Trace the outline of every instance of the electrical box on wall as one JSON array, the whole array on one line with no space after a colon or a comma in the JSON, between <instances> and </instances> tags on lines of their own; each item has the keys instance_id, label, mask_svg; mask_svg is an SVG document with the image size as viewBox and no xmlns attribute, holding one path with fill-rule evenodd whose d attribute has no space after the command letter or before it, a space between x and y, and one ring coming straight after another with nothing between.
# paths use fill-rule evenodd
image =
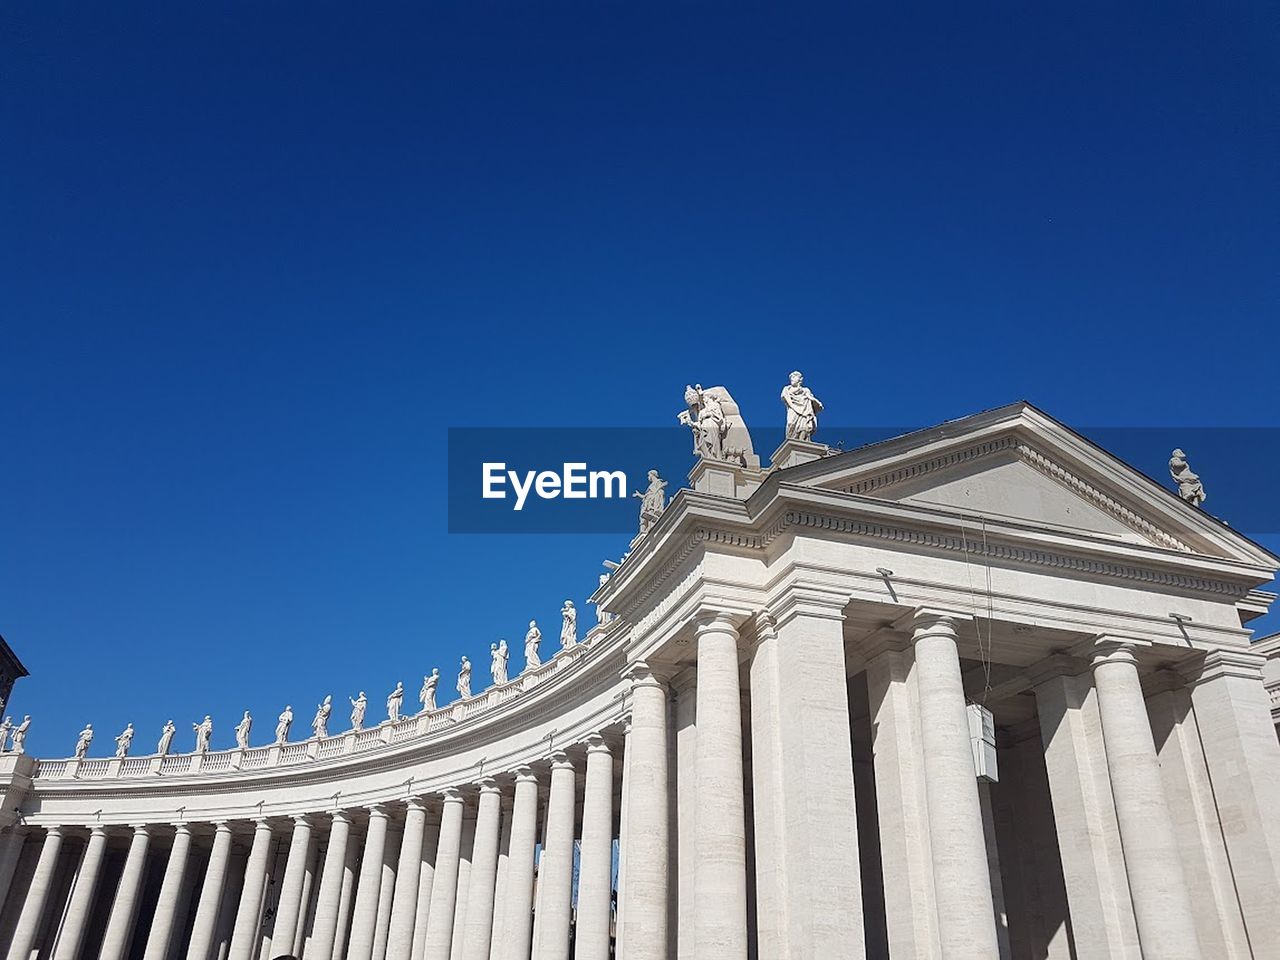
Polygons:
<instances>
[{"instance_id":1,"label":"electrical box on wall","mask_svg":"<svg viewBox=\"0 0 1280 960\"><path fill-rule=\"evenodd\" d=\"M978 779L988 782L998 782L997 757L995 739L994 719L991 711L979 704L970 703L966 708L975 773Z\"/></svg>"}]
</instances>

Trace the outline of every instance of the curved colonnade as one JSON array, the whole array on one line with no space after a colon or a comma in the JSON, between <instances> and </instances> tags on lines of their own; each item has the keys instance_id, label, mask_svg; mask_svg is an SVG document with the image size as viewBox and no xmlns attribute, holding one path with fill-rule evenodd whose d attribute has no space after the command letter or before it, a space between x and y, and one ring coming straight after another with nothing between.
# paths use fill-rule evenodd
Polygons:
<instances>
[{"instance_id":1,"label":"curved colonnade","mask_svg":"<svg viewBox=\"0 0 1280 960\"><path fill-rule=\"evenodd\" d=\"M270 747L157 757L41 761L21 754L0 754L0 775L9 774L0 839L0 947L9 958L143 957L147 960L253 960L290 953L311 960L473 960L611 956L627 833L624 767L633 764L651 784L665 764L666 696L642 663L625 669L621 631L604 624L545 663L508 683L426 713L358 732ZM634 804L640 835L665 832L665 804ZM632 690L657 688L657 697L640 693L639 744L655 756L629 757ZM632 915L666 911L665 863L647 909L640 877Z\"/></svg>"}]
</instances>

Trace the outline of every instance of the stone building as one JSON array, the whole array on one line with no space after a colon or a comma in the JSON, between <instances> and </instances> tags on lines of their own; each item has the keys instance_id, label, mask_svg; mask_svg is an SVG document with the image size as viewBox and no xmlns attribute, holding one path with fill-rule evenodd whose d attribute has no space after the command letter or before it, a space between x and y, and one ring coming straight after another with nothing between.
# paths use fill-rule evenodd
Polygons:
<instances>
[{"instance_id":1,"label":"stone building","mask_svg":"<svg viewBox=\"0 0 1280 960\"><path fill-rule=\"evenodd\" d=\"M231 751L79 760L0 755L3 827L0 837L0 949L11 959L263 960L287 953L313 960L727 960L1140 958L1162 960L1277 957L1280 928L1280 750L1248 622L1266 611L1278 558L1029 405L1017 404L837 455L800 434L777 451L770 466L704 459L591 600L614 616L544 663L461 701L358 731Z\"/></svg>"},{"instance_id":2,"label":"stone building","mask_svg":"<svg viewBox=\"0 0 1280 960\"><path fill-rule=\"evenodd\" d=\"M28 675L28 671L4 638L0 635L0 709L4 708L10 701L14 685L17 680Z\"/></svg>"}]
</instances>

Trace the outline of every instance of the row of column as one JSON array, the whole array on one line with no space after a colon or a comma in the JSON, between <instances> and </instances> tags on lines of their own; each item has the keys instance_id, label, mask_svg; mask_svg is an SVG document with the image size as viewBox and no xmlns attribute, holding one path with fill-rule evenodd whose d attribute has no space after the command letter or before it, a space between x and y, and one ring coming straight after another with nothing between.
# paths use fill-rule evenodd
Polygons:
<instances>
[{"instance_id":1,"label":"row of column","mask_svg":"<svg viewBox=\"0 0 1280 960\"><path fill-rule=\"evenodd\" d=\"M540 818L540 775L529 767L517 769L505 788L492 778L479 782L472 814L460 791L406 801L402 832L393 827L387 804L369 806L362 845L350 811L293 818L273 919L263 922L277 833L271 819L256 820L242 874L235 874L232 825L218 822L202 881L193 863L191 825L177 825L150 925L143 928L145 960L171 960L185 934L187 960L210 960L228 925L231 931L225 960L257 960L269 936L269 955L299 954L307 960L529 960L569 960L609 960L613 935L613 873L615 822L614 756L604 737L591 737L577 761L565 753L554 754L545 777L545 819ZM31 882L11 893L24 898L6 956L11 960L28 960L49 920L66 830L54 825L45 830ZM50 953L53 960L79 960L103 879L107 829L92 827ZM123 960L133 949L152 829L137 825L113 899L98 958ZM25 831L8 830L0 844L0 882L7 886L22 848ZM313 861L317 829L328 819L328 839L318 871ZM640 822L626 831L633 837L650 836L643 813L660 804L636 804ZM179 912L198 883L193 919ZM636 889L643 889L646 869L635 869ZM576 914L574 908L575 850L578 854ZM312 873L317 873L315 896L308 896ZM582 768L584 787L579 798L578 769Z\"/></svg>"}]
</instances>

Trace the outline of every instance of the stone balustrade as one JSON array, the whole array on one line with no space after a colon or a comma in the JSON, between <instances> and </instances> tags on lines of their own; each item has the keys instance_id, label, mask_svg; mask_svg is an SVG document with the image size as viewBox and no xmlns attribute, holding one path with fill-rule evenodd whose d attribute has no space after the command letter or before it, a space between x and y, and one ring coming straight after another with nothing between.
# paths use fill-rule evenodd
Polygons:
<instances>
[{"instance_id":1,"label":"stone balustrade","mask_svg":"<svg viewBox=\"0 0 1280 960\"><path fill-rule=\"evenodd\" d=\"M537 667L531 668L502 685L491 687L468 698L356 731L350 730L326 737L243 749L117 758L89 758L35 759L32 779L42 781L147 778L158 776L217 775L274 768L359 754L389 746L432 740L433 735L456 728L458 724L488 715L500 707L519 703L523 696L573 669L607 641L607 624L594 628L579 644L559 652ZM0 776L15 771L20 754L0 754Z\"/></svg>"}]
</instances>

